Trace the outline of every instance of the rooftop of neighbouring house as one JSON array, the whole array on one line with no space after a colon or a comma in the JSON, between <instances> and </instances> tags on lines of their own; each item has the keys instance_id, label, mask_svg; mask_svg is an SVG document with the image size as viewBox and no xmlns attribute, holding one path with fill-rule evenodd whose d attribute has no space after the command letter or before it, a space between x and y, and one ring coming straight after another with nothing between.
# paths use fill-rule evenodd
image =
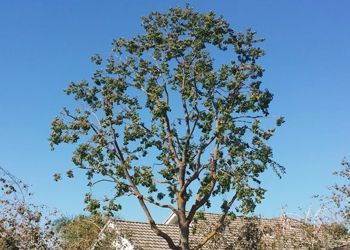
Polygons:
<instances>
[{"instance_id":1,"label":"rooftop of neighbouring house","mask_svg":"<svg viewBox=\"0 0 350 250\"><path fill-rule=\"evenodd\" d=\"M282 241L278 244L282 244L284 249L303 249L303 244L306 236L302 226L303 222L284 216L280 217L271 219L263 218L235 217L234 219L228 218L225 223L225 230L206 245L203 249L250 249L248 248L241 248L237 242L244 242L248 240L252 241L243 244L253 244L250 242L255 242L255 244L265 244L265 246L272 245L277 236ZM118 233L132 245L134 249L150 250L157 249L162 250L169 249L167 242L163 238L156 235L152 230L149 224L144 222L138 222L118 220L109 220L110 226L118 231ZM204 213L196 223L191 223L190 244L193 246L199 243L207 233L211 231L221 214ZM159 228L173 239L176 245L179 238L179 229L177 223L177 217L172 215L162 224L156 224ZM336 249L350 249L350 248L333 248Z\"/></svg>"}]
</instances>

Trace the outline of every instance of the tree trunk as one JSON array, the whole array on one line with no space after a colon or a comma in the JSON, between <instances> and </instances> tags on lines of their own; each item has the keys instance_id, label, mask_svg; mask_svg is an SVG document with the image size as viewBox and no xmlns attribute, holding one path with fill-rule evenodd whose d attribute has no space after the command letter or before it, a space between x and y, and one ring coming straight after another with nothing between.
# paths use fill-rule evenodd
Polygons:
<instances>
[{"instance_id":1,"label":"tree trunk","mask_svg":"<svg viewBox=\"0 0 350 250\"><path fill-rule=\"evenodd\" d=\"M182 226L181 224L180 229L180 244L181 250L190 250L189 237L189 226L186 225Z\"/></svg>"}]
</instances>

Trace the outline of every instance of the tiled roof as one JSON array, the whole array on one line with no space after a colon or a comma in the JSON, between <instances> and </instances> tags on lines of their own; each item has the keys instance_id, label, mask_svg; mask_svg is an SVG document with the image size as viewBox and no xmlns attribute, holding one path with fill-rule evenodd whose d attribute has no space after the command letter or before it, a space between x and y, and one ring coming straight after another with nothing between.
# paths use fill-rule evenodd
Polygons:
<instances>
[{"instance_id":1,"label":"tiled roof","mask_svg":"<svg viewBox=\"0 0 350 250\"><path fill-rule=\"evenodd\" d=\"M276 237L280 237L275 232L283 233L282 237L282 241L277 249L308 249L302 246L305 238L305 232L301 228L302 222L286 217L281 217L273 219L257 218L254 219L250 218L238 217L233 220L228 220L224 231L215 239L207 244L203 249L213 249L217 250L230 249L256 249L245 245L244 248L236 243L241 241L243 242L247 239L244 237L251 237L250 233L263 232L260 236L258 240L268 246ZM162 250L169 249L167 242L162 238L156 235L151 229L149 223L136 222L117 220L112 220L111 225L125 238L131 242L135 249L142 250L154 250L152 249ZM197 245L200 241L213 227L218 220L220 216L219 214L212 214L204 213L204 219L199 219L196 224L191 225L190 241L192 246ZM176 244L179 238L179 230L175 220L168 220L166 221L174 224L157 224L158 227L172 238Z\"/></svg>"},{"instance_id":2,"label":"tiled roof","mask_svg":"<svg viewBox=\"0 0 350 250\"><path fill-rule=\"evenodd\" d=\"M243 249L243 247L238 246L237 242L249 241L253 242L259 241L263 242L268 246L276 236L274 232L275 232L277 228L282 232L285 240L290 242L284 242L288 249L293 249L292 243L292 239L302 239L303 233L300 226L302 222L286 217L282 217L270 219L264 218L256 218L238 217L234 219L227 219L227 223L222 234L217 236L213 241L209 242L204 249ZM192 236L192 240L197 243L209 232L213 229L215 224L219 219L221 215L218 214L204 213L204 220L199 220L197 224L197 228ZM244 249L253 249L246 245ZM259 232L265 232L260 236Z\"/></svg>"},{"instance_id":3,"label":"tiled roof","mask_svg":"<svg viewBox=\"0 0 350 250\"><path fill-rule=\"evenodd\" d=\"M117 220L113 221L113 223L115 228L121 233L123 237L127 238L137 249L147 250L162 249L169 249L167 242L163 238L156 235L151 229L149 223L136 222ZM178 231L178 226L174 225L167 225L161 224L157 225L161 230L167 234L173 239L178 239L179 234Z\"/></svg>"}]
</instances>

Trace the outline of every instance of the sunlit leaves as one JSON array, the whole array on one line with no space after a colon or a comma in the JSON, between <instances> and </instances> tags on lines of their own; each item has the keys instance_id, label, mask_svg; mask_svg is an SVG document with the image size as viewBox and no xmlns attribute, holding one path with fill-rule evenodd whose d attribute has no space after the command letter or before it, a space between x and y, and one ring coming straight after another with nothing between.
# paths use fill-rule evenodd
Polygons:
<instances>
[{"instance_id":1,"label":"sunlit leaves","mask_svg":"<svg viewBox=\"0 0 350 250\"><path fill-rule=\"evenodd\" d=\"M153 12L147 17L142 18L143 33L130 39L122 38L113 40L113 53L105 60L99 55L94 55L91 59L99 68L93 73L92 81L72 82L65 91L79 102L79 109L72 112L66 109L52 123L52 132L50 140L52 146L64 143L77 143L72 158L73 164L79 168L84 169L91 188L99 180L113 183L115 192L104 207L110 209L120 209L119 204L115 204L116 197L128 194L135 194L135 188L140 188L154 205L155 199L174 203L180 198L188 202L192 194L201 197L238 193L242 212L252 211L263 198L265 190L260 187L260 176L268 167L272 167L279 173L284 169L272 160L273 154L268 142L275 132L275 128L268 128L264 121L269 119L269 107L274 95L262 87L263 68L257 60L265 54L259 44L264 40L256 37L256 32L249 29L244 32L236 32L225 19L210 12L205 14L199 13L188 7L184 9L174 8L165 13ZM88 194L89 211L101 207L100 203ZM186 181L191 182L184 192L179 192ZM276 126L280 126L285 121L280 117L276 122ZM68 177L74 177L73 172L68 171ZM210 199L205 202L210 207Z\"/></svg>"}]
</instances>

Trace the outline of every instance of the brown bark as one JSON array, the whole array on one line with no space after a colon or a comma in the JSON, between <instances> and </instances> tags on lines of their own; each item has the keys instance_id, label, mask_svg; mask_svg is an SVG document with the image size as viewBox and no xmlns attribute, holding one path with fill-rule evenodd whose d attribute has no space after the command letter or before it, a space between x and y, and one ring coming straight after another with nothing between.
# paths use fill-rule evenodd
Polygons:
<instances>
[{"instance_id":1,"label":"brown bark","mask_svg":"<svg viewBox=\"0 0 350 250\"><path fill-rule=\"evenodd\" d=\"M181 250L190 250L189 235L189 226L185 224L180 226L180 246Z\"/></svg>"}]
</instances>

